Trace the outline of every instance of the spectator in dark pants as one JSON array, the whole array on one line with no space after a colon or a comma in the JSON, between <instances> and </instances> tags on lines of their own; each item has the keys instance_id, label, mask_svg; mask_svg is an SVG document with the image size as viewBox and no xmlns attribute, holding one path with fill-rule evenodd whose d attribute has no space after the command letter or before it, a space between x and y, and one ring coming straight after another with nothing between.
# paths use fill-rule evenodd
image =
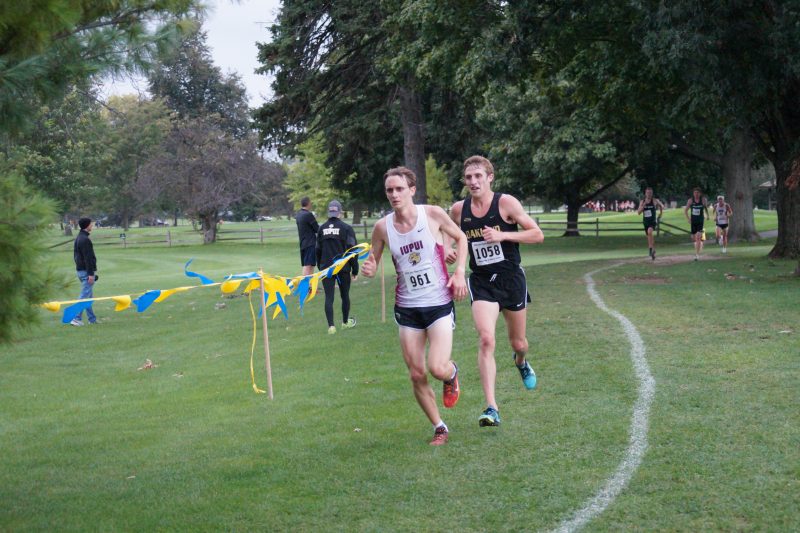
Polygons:
<instances>
[{"instance_id":1,"label":"spectator in dark pants","mask_svg":"<svg viewBox=\"0 0 800 533\"><path fill-rule=\"evenodd\" d=\"M307 197L301 198L301 209L296 213L295 218L297 224L300 243L300 251L302 271L302 275L307 276L313 273L315 262L315 255L316 237L319 226L316 219L311 211L311 200Z\"/></svg>"},{"instance_id":2,"label":"spectator in dark pants","mask_svg":"<svg viewBox=\"0 0 800 533\"><path fill-rule=\"evenodd\" d=\"M334 200L328 204L328 211L329 219L319 227L316 240L316 259L320 272L329 267L348 249L356 244L355 234L352 227L340 219L342 212L341 202ZM322 282L325 294L325 312L327 320L329 334L336 334L336 328L334 322L333 305L335 293L335 287L338 283L342 302L342 329L353 328L356 324L355 318L349 316L350 308L349 292L351 280L357 279L358 271L358 257L353 257L335 276L323 278Z\"/></svg>"},{"instance_id":3,"label":"spectator in dark pants","mask_svg":"<svg viewBox=\"0 0 800 533\"><path fill-rule=\"evenodd\" d=\"M98 277L96 272L97 268L96 259L93 249L93 245L90 239L90 234L94 227L93 221L89 218L81 218L78 223L80 230L74 242L74 261L76 266L77 276L81 283L81 292L79 298L84 299L93 298L93 288ZM90 324L95 324L97 319L91 306L86 309L87 318ZM84 326L82 318L83 311L69 323L74 326Z\"/></svg>"}]
</instances>

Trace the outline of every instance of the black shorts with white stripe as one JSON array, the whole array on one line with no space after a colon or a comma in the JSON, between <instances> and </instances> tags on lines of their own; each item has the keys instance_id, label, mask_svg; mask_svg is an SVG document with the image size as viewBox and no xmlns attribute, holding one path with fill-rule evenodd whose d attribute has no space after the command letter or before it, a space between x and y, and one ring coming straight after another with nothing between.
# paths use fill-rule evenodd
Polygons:
<instances>
[{"instance_id":1,"label":"black shorts with white stripe","mask_svg":"<svg viewBox=\"0 0 800 533\"><path fill-rule=\"evenodd\" d=\"M488 274L471 273L468 280L468 286L471 302L480 301L498 302L501 310L506 309L514 311L524 310L531 299L527 286L525 272L520 267L518 271Z\"/></svg>"}]
</instances>

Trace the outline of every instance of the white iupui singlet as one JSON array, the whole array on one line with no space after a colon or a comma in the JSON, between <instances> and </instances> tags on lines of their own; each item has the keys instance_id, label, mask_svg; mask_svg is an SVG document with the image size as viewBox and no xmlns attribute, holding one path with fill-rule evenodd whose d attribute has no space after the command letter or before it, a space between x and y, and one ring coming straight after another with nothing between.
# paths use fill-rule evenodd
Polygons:
<instances>
[{"instance_id":1,"label":"white iupui singlet","mask_svg":"<svg viewBox=\"0 0 800 533\"><path fill-rule=\"evenodd\" d=\"M389 246L397 273L396 304L401 307L428 307L444 305L452 300L450 292L447 286L449 275L446 267L444 249L443 245L437 242L429 230L426 211L424 205L417 205L417 220L415 226L408 233L400 234L394 226L394 212L386 216L386 226Z\"/></svg>"}]
</instances>

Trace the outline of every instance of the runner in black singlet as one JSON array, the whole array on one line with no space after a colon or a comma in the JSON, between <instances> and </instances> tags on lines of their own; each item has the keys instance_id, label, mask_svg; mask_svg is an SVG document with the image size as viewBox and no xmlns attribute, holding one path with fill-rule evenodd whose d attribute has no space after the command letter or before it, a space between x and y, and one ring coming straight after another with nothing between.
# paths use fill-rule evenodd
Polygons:
<instances>
[{"instance_id":1,"label":"runner in black singlet","mask_svg":"<svg viewBox=\"0 0 800 533\"><path fill-rule=\"evenodd\" d=\"M468 283L473 318L479 337L478 367L487 406L479 418L479 426L496 426L501 423L495 395L496 364L494 355L496 323L501 311L506 322L514 359L526 388L533 389L536 384L536 376L526 358L528 343L526 336L526 309L529 299L524 271L520 265L519 243L534 244L543 242L544 237L538 226L523 209L521 204L514 196L495 193L490 188L495 175L491 162L481 156L472 156L464 162L464 182L471 194L468 198L453 205L450 214L451 218L460 225L467 237L471 271ZM451 251L447 261L454 261L455 255Z\"/></svg>"},{"instance_id":2,"label":"runner in black singlet","mask_svg":"<svg viewBox=\"0 0 800 533\"><path fill-rule=\"evenodd\" d=\"M663 213L664 204L661 201L653 197L653 188L648 186L645 190L645 199L642 200L637 211L638 214L643 214L643 219L644 229L647 236L649 251L649 255L653 261L655 259L654 230ZM656 217L656 209L660 213Z\"/></svg>"},{"instance_id":3,"label":"runner in black singlet","mask_svg":"<svg viewBox=\"0 0 800 533\"><path fill-rule=\"evenodd\" d=\"M699 255L703 248L703 241L704 225L705 219L709 217L707 200L702 195L701 189L697 187L693 189L693 196L689 198L684 209L685 216L691 227L691 233L695 249L695 261L699 260Z\"/></svg>"}]
</instances>

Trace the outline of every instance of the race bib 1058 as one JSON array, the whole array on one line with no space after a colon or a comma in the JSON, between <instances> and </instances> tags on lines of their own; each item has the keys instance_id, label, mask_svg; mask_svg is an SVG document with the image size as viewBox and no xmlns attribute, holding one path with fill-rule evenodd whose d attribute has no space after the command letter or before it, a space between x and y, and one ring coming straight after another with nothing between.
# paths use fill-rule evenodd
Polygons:
<instances>
[{"instance_id":1,"label":"race bib 1058","mask_svg":"<svg viewBox=\"0 0 800 533\"><path fill-rule=\"evenodd\" d=\"M500 243L490 243L486 241L473 241L471 244L474 258L478 266L483 266L500 262L505 259Z\"/></svg>"}]
</instances>

